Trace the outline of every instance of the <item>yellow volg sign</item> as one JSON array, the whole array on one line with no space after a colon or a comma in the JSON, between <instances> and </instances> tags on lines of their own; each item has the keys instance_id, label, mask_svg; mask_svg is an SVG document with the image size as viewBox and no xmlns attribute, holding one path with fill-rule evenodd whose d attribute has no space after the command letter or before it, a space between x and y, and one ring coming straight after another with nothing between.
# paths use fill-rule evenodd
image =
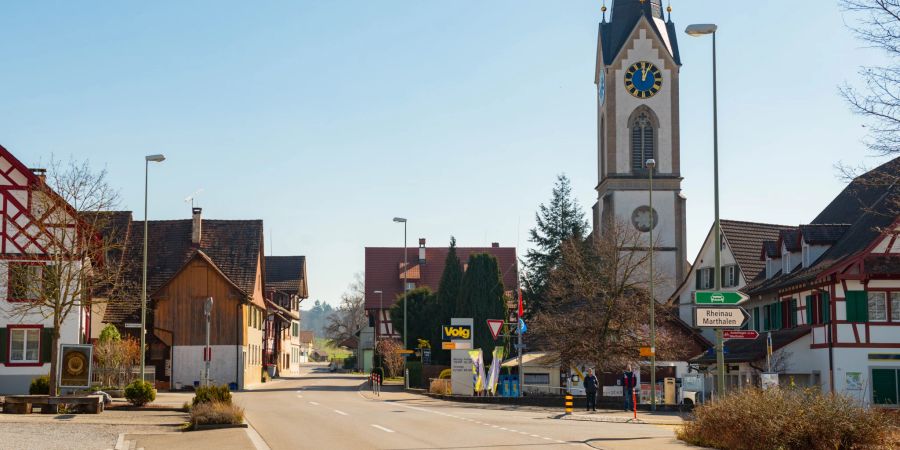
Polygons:
<instances>
[{"instance_id":1,"label":"yellow volg sign","mask_svg":"<svg viewBox=\"0 0 900 450\"><path fill-rule=\"evenodd\" d=\"M458 339L462 339L466 340L471 339L471 327L468 325L458 325L454 326L442 326L442 339L445 340Z\"/></svg>"}]
</instances>

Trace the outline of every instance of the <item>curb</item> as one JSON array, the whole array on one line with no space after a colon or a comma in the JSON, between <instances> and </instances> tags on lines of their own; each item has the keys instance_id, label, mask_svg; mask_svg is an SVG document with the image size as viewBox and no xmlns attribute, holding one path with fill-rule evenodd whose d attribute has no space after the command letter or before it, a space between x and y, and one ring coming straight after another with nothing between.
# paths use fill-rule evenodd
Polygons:
<instances>
[{"instance_id":1,"label":"curb","mask_svg":"<svg viewBox=\"0 0 900 450\"><path fill-rule=\"evenodd\" d=\"M646 420L622 417L608 416L594 416L564 415L550 416L551 419L582 421L594 422L615 423L641 424L652 425L664 425L675 426L681 425L685 422L653 420L647 421Z\"/></svg>"}]
</instances>

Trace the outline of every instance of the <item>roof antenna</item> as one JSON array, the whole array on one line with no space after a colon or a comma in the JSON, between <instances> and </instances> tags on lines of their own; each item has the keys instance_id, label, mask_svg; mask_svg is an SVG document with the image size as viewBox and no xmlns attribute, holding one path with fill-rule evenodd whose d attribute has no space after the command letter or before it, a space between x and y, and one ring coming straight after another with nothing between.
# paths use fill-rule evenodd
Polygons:
<instances>
[{"instance_id":1,"label":"roof antenna","mask_svg":"<svg viewBox=\"0 0 900 450\"><path fill-rule=\"evenodd\" d=\"M184 199L184 202L190 202L192 208L195 206L194 201L197 196L201 193L202 193L204 189L200 188L194 192L190 195Z\"/></svg>"},{"instance_id":2,"label":"roof antenna","mask_svg":"<svg viewBox=\"0 0 900 450\"><path fill-rule=\"evenodd\" d=\"M605 1L607 0L603 0L602 3L601 10L603 15L602 16L602 23L605 23L606 21L606 14L607 8L605 4Z\"/></svg>"}]
</instances>

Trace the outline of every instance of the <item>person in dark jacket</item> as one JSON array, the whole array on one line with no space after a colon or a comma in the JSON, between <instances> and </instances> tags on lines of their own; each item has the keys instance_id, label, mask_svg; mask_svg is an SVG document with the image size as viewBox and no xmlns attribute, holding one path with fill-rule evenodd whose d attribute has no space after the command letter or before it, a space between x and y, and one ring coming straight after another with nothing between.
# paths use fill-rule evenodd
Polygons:
<instances>
[{"instance_id":1,"label":"person in dark jacket","mask_svg":"<svg viewBox=\"0 0 900 450\"><path fill-rule=\"evenodd\" d=\"M584 388L587 401L586 409L589 411L596 411L596 400L599 384L599 380L594 374L592 369L587 369L583 383Z\"/></svg>"}]
</instances>

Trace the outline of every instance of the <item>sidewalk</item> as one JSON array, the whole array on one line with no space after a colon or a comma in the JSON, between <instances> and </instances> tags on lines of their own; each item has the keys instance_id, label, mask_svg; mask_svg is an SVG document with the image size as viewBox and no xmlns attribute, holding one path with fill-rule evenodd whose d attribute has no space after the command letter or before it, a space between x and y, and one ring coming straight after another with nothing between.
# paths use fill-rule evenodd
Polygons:
<instances>
[{"instance_id":1,"label":"sidewalk","mask_svg":"<svg viewBox=\"0 0 900 450\"><path fill-rule=\"evenodd\" d=\"M684 424L684 418L680 413L664 412L655 412L639 411L635 420L634 413L620 410L599 410L597 411L574 411L572 415L563 413L553 416L553 418L564 420L571 420L601 422L665 425L677 426Z\"/></svg>"}]
</instances>

